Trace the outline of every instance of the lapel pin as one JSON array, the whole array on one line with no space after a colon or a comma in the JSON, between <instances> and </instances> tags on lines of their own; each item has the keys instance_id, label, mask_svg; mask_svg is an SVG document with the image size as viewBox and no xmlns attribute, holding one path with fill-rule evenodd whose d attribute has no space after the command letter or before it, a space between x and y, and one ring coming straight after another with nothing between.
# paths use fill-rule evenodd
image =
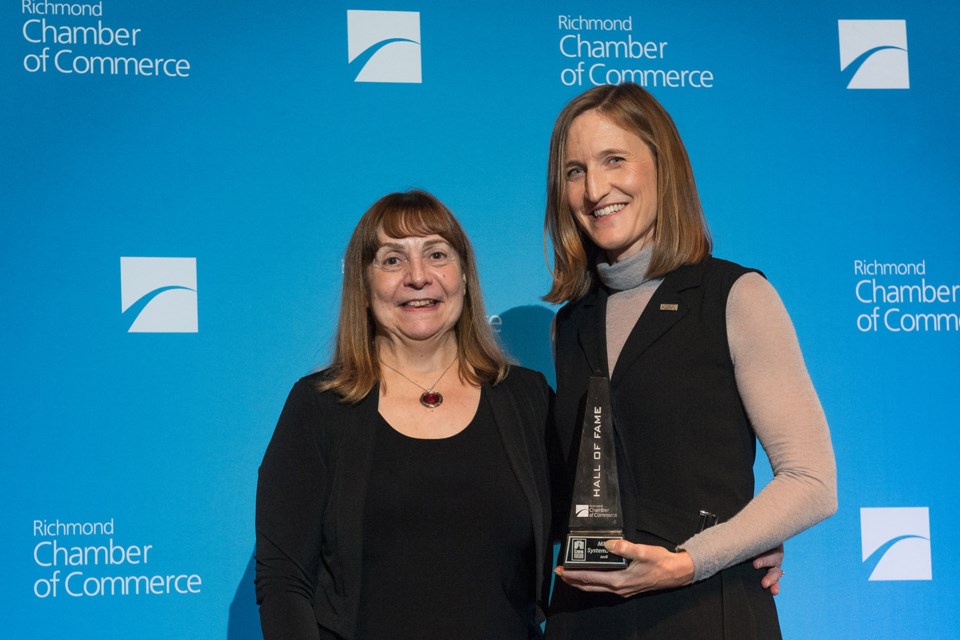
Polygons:
<instances>
[{"instance_id":1,"label":"lapel pin","mask_svg":"<svg viewBox=\"0 0 960 640\"><path fill-rule=\"evenodd\" d=\"M678 311L679 305L675 303L661 303L659 309L662 311Z\"/></svg>"}]
</instances>

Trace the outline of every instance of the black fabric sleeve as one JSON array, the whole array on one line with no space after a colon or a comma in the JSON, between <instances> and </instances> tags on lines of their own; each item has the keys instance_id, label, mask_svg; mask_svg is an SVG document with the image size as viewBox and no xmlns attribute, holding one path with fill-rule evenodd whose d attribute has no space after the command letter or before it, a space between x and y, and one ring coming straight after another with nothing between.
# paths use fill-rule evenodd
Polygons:
<instances>
[{"instance_id":1,"label":"black fabric sleeve","mask_svg":"<svg viewBox=\"0 0 960 640\"><path fill-rule=\"evenodd\" d=\"M554 406L555 394L550 388L549 399L549 408L545 433L545 448L549 473L549 484L551 500L551 526L548 539L554 543L561 542L567 529L570 504L569 485L565 472L565 464L559 435L557 431L554 419Z\"/></svg>"},{"instance_id":2,"label":"black fabric sleeve","mask_svg":"<svg viewBox=\"0 0 960 640\"><path fill-rule=\"evenodd\" d=\"M313 605L322 532L324 462L320 453L317 436L321 413L317 403L318 393L309 382L301 380L293 387L283 409L273 436L260 466L256 500L256 591L264 640L315 640L320 637Z\"/></svg>"}]
</instances>

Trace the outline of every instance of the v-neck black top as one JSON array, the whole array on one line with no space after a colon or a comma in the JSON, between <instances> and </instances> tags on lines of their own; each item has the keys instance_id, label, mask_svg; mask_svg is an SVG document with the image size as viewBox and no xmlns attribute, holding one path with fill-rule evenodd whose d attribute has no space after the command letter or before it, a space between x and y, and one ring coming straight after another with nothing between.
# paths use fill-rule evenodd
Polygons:
<instances>
[{"instance_id":1,"label":"v-neck black top","mask_svg":"<svg viewBox=\"0 0 960 640\"><path fill-rule=\"evenodd\" d=\"M531 628L536 602L533 529L528 504L508 460L484 390L475 417L461 432L444 439L415 439L397 432L378 414L368 492L364 509L362 586L356 639L363 640L389 638L397 640L464 639L526 639L540 632Z\"/></svg>"}]
</instances>

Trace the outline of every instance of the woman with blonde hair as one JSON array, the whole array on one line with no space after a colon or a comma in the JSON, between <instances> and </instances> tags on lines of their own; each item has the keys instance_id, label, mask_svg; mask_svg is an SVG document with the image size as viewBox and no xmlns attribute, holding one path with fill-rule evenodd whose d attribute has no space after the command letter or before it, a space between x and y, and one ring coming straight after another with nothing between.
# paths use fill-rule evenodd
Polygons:
<instances>
[{"instance_id":1,"label":"woman with blonde hair","mask_svg":"<svg viewBox=\"0 0 960 640\"><path fill-rule=\"evenodd\" d=\"M607 543L608 549L630 561L622 571L556 570L560 577L551 602L547 638L765 640L781 637L773 595L763 588L783 572L761 579L760 563L750 560L836 511L836 470L826 419L806 370L791 321L776 292L760 272L714 258L689 158L671 117L647 91L634 84L595 87L573 99L559 115L551 138L545 225L554 246L554 279L546 300L566 304L557 315L555 426L566 460L576 460L579 428L589 377L610 377L625 539ZM758 438L772 463L774 479L754 496L753 462Z\"/></svg>"}]
</instances>

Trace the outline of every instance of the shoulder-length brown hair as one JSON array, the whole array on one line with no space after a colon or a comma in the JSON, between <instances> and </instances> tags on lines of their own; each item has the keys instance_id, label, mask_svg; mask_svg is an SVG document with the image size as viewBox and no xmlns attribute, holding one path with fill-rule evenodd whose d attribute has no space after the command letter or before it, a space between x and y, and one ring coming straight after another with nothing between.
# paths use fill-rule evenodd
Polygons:
<instances>
[{"instance_id":1,"label":"shoulder-length brown hair","mask_svg":"<svg viewBox=\"0 0 960 640\"><path fill-rule=\"evenodd\" d=\"M370 309L370 287L367 272L380 246L379 231L392 238L419 237L436 234L448 242L456 252L465 277L466 286L462 313L455 326L458 345L459 371L461 378L475 384L498 383L507 375L508 363L496 341L485 315L473 249L462 227L447 207L434 196L420 189L389 194L376 201L359 221L348 244L345 255L341 304L334 357L329 366L329 374L320 385L321 390L335 390L345 402L356 403L368 395L381 378L377 343L375 339L376 325Z\"/></svg>"},{"instance_id":2,"label":"shoulder-length brown hair","mask_svg":"<svg viewBox=\"0 0 960 640\"><path fill-rule=\"evenodd\" d=\"M545 230L554 245L553 285L544 299L556 303L580 299L590 291L595 281L595 263L600 250L581 230L567 201L564 165L568 134L574 119L588 111L595 110L622 128L640 137L649 147L654 155L657 171L657 216L648 277L660 277L682 265L695 263L710 255L711 242L687 152L671 117L649 92L633 83L595 87L574 98L559 114L553 130L549 149Z\"/></svg>"}]
</instances>

